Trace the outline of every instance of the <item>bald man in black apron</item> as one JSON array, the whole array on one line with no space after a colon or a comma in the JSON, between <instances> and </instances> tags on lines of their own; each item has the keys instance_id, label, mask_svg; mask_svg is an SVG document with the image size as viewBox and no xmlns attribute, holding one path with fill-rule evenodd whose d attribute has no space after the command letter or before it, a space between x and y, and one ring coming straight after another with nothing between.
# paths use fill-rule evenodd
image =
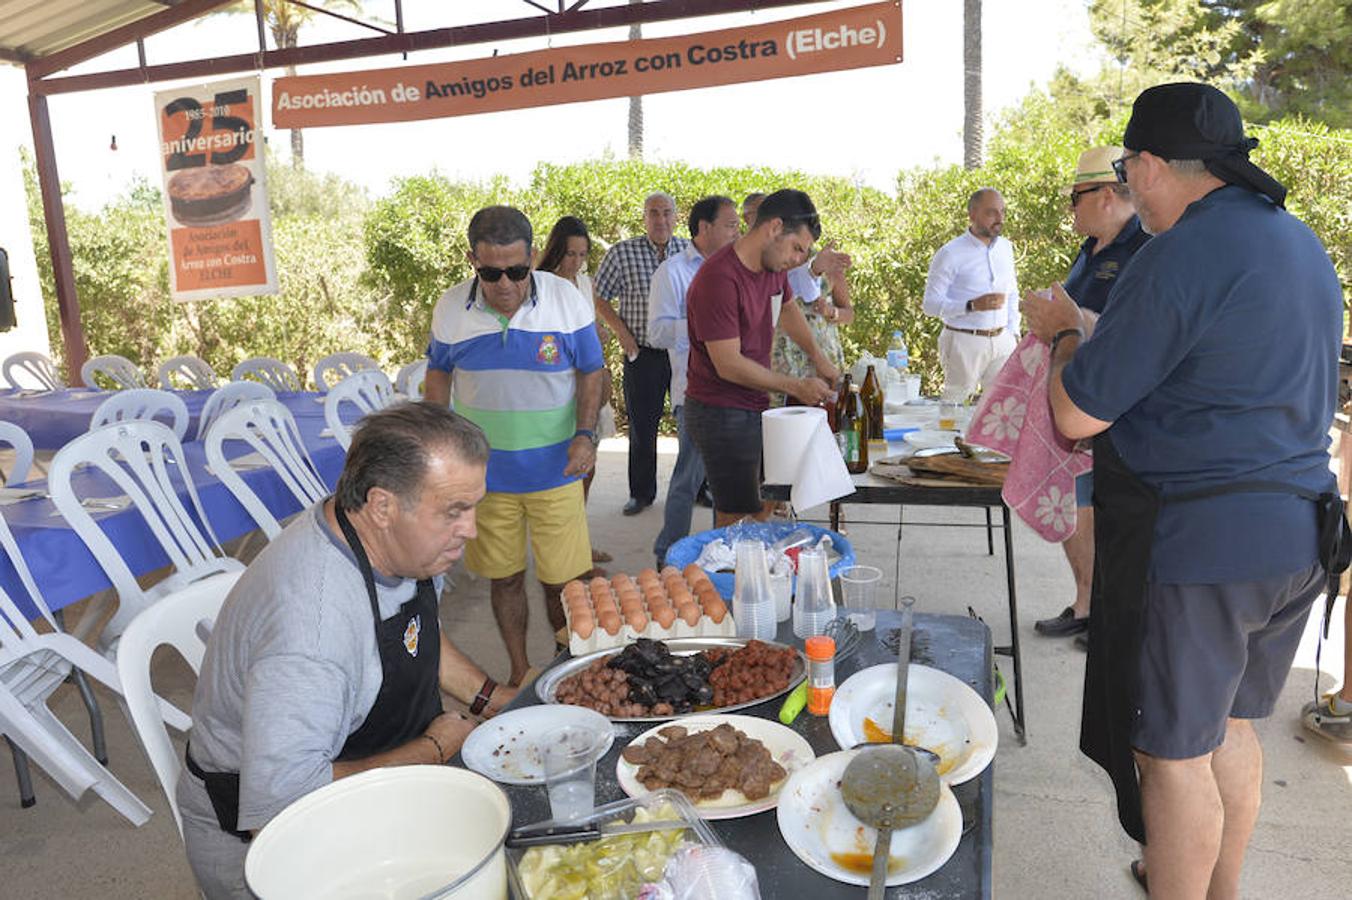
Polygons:
<instances>
[{"instance_id":1,"label":"bald man in black apron","mask_svg":"<svg viewBox=\"0 0 1352 900\"><path fill-rule=\"evenodd\" d=\"M1030 298L1024 305L1030 328L1052 346L1050 397L1057 426L1067 437L1094 441L1095 566L1080 750L1107 770L1115 783L1120 824L1147 849L1131 870L1153 898L1237 898L1242 859L1258 813L1263 755L1250 720L1269 716L1288 673L1312 603L1324 587L1347 526L1327 460L1342 320L1342 294L1333 265L1315 235L1284 210L1285 189L1247 158L1257 141L1244 136L1239 112L1225 94L1201 84L1170 84L1148 89L1136 100L1114 171L1127 186L1146 230L1156 235L1125 267L1090 338L1086 339L1075 304L1058 285L1050 301Z\"/></svg>"}]
</instances>

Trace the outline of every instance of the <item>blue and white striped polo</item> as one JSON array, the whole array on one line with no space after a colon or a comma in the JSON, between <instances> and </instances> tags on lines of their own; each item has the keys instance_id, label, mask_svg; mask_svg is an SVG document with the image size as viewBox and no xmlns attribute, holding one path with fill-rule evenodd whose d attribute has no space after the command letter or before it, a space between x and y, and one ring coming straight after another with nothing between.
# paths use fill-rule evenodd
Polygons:
<instances>
[{"instance_id":1,"label":"blue and white striped polo","mask_svg":"<svg viewBox=\"0 0 1352 900\"><path fill-rule=\"evenodd\" d=\"M562 475L567 463L567 448L576 430L576 374L597 371L604 361L594 322L594 305L571 284L552 274L533 271L530 296L509 320L483 301L476 277L449 288L434 307L428 352L429 368L452 373L452 397L455 410L482 427L492 448L487 471L488 492L523 493L552 489L577 479Z\"/></svg>"}]
</instances>

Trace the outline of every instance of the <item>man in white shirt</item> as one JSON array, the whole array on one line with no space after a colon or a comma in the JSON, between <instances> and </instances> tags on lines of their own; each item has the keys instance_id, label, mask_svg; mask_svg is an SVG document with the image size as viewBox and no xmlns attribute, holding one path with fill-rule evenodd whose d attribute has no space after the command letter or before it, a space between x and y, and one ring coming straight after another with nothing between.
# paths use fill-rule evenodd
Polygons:
<instances>
[{"instance_id":1,"label":"man in white shirt","mask_svg":"<svg viewBox=\"0 0 1352 900\"><path fill-rule=\"evenodd\" d=\"M671 545L689 533L693 504L705 475L703 460L684 426L683 407L689 350L689 339L685 304L686 290L707 256L735 241L739 233L739 222L735 202L726 196L712 195L697 201L691 208L688 221L692 242L680 252L661 263L652 277L648 302L648 335L651 346L667 349L671 367L671 404L678 426L679 450L665 502L663 527L654 544L658 569L664 564L667 551Z\"/></svg>"},{"instance_id":2,"label":"man in white shirt","mask_svg":"<svg viewBox=\"0 0 1352 900\"><path fill-rule=\"evenodd\" d=\"M941 318L945 324L939 340L939 355L944 374L943 399L963 402L981 386L991 383L1018 344L1019 320L1018 288L1011 243L1001 237L1005 208L1002 196L994 188L981 188L968 199L969 228L939 249L930 264L923 301L924 313Z\"/></svg>"}]
</instances>

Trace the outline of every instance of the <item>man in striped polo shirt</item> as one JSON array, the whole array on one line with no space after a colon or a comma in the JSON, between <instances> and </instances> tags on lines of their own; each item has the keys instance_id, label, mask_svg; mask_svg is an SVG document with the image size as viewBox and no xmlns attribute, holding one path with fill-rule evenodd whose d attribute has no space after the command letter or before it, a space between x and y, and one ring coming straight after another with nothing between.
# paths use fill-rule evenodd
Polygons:
<instances>
[{"instance_id":1,"label":"man in striped polo shirt","mask_svg":"<svg viewBox=\"0 0 1352 900\"><path fill-rule=\"evenodd\" d=\"M515 208L494 205L477 211L468 226L469 254L476 276L447 290L433 310L424 399L434 403L454 402L455 410L483 428L491 448L487 472L487 494L477 509L477 535L466 545L465 562L472 572L491 579L491 604L510 659L510 685L518 686L530 666L525 645L528 608L525 589L526 547L528 534L551 625L556 631L566 624L559 596L563 584L591 570L590 545L581 479L594 466L596 453L595 425L600 404L603 358L594 323L594 306L571 283L551 274L532 270L532 228L527 218Z\"/></svg>"}]
</instances>

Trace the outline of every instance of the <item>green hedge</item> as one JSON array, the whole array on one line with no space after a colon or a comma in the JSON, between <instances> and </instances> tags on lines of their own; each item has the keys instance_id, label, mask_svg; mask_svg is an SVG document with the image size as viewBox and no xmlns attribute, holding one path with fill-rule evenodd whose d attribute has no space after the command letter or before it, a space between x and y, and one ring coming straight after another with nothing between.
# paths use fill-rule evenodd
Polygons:
<instances>
[{"instance_id":1,"label":"green hedge","mask_svg":"<svg viewBox=\"0 0 1352 900\"><path fill-rule=\"evenodd\" d=\"M176 304L169 299L163 222L158 189L138 183L96 215L67 210L78 285L91 353L124 353L149 367L173 353L197 353L223 374L246 355L270 354L291 362L304 375L320 356L339 350L363 351L391 369L420 355L426 345L431 306L443 290L469 275L464 234L470 215L486 203L509 203L524 209L536 225L538 249L557 216L574 213L586 221L594 237L593 272L608 245L641 232L641 200L654 189L674 195L681 221L696 198L719 192L739 200L746 192L792 186L809 191L822 213L825 239L834 239L855 258L850 280L858 316L842 333L847 356L884 352L893 330L901 328L928 389L938 387L937 321L921 314L921 302L928 263L937 248L966 226L965 199L978 186L998 186L1008 203L1005 233L1014 244L1021 288L1041 288L1065 275L1080 239L1072 233L1063 187L1081 149L1121 134L1122 122L1090 117L1075 122L1059 104L1036 92L999 124L981 169L937 165L904 171L897 178L895 196L839 178L764 168L699 169L682 163L600 160L566 165L540 164L524 186L499 179L481 183L454 182L438 174L405 177L374 203L352 185L279 166L268 169L281 293L276 296ZM1321 237L1335 262L1346 296L1352 293L1352 133L1294 119L1255 129L1262 143L1254 158L1292 189L1287 205ZM45 238L30 167L30 205L54 345L60 346ZM609 361L618 375L618 347L609 347Z\"/></svg>"}]
</instances>

